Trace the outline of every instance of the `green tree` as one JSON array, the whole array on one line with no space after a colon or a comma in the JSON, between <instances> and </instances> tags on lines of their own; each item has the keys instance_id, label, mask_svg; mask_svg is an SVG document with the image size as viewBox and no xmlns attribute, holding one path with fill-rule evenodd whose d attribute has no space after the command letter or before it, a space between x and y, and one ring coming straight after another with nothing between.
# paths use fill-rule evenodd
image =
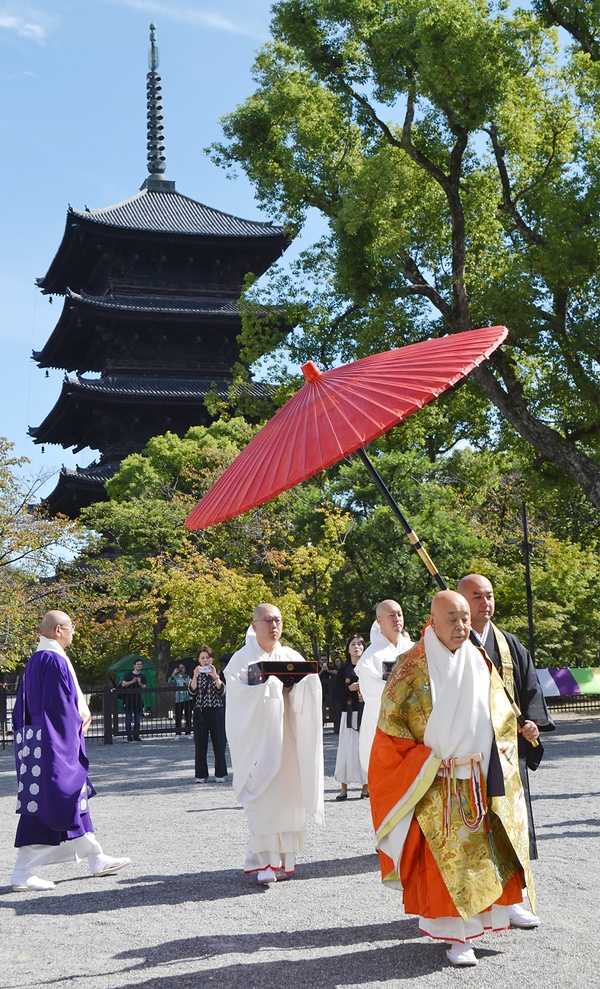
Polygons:
<instances>
[{"instance_id":1,"label":"green tree","mask_svg":"<svg viewBox=\"0 0 600 989\"><path fill-rule=\"evenodd\" d=\"M275 501L217 527L189 533L184 526L186 516L204 492L256 431L240 418L191 429L183 439L171 433L151 439L142 453L128 457L107 487L109 501L91 506L81 514L85 524L102 534L101 546L69 567L73 585L80 588L81 606L87 608L87 627L77 644L83 668L100 670L124 652L134 650L153 655L160 675L165 672L171 648L177 656L189 655L202 641L208 641L217 651L229 652L243 640L253 607L261 600L275 600L286 612L286 636L297 648L317 654L340 630L331 597L334 576L343 559L341 552L348 522L347 514L332 503L323 502L319 481L283 495Z\"/></svg>"},{"instance_id":2,"label":"green tree","mask_svg":"<svg viewBox=\"0 0 600 989\"><path fill-rule=\"evenodd\" d=\"M212 149L216 161L245 169L263 205L290 225L301 225L309 209L317 209L329 222L329 235L302 256L294 271L266 293L252 288L247 297L246 359L258 357L257 306L266 301L288 306L288 322L298 327L281 345L293 360L319 359L325 364L422 338L493 323L509 325L509 343L471 375L483 395L504 417L488 423L496 439L509 435L503 420L535 450L537 457L577 484L593 507L600 508L600 388L598 384L598 282L600 259L600 146L597 5L537 3L539 14L475 0L389 0L283 0L273 8L272 41L256 57L254 94L224 120L225 141ZM562 50L550 21L562 23L575 39L571 49Z\"/></svg>"},{"instance_id":3,"label":"green tree","mask_svg":"<svg viewBox=\"0 0 600 989\"><path fill-rule=\"evenodd\" d=\"M68 608L68 589L53 580L56 568L63 556L71 554L83 545L83 533L77 524L63 517L49 518L37 500L40 489L48 478L42 475L30 476L27 472L27 458L13 456L14 445L0 436L0 665L6 670L12 670L25 661L37 639L40 619L45 611L55 607Z\"/></svg>"},{"instance_id":4,"label":"green tree","mask_svg":"<svg viewBox=\"0 0 600 989\"><path fill-rule=\"evenodd\" d=\"M526 456L461 448L431 465L423 446L402 452L389 444L377 457L377 466L390 490L396 497L450 588L467 572L480 572L491 578L496 590L499 622L528 642L528 631L521 508L524 497L528 499L531 551L531 577L537 664L541 666L597 665L600 645L600 604L596 598L600 577L600 558L597 541L589 536L584 545L563 530L559 539L551 527L565 528L561 510L555 513L553 500L534 490ZM341 470L331 486L350 508L355 524L348 532L344 545L346 564L336 572L332 594L342 627L369 630L377 600L390 596L402 601L407 627L417 637L425 621L435 587L388 508L378 503L377 496L365 481L360 463L353 463Z\"/></svg>"},{"instance_id":5,"label":"green tree","mask_svg":"<svg viewBox=\"0 0 600 989\"><path fill-rule=\"evenodd\" d=\"M178 658L190 655L205 640L221 655L242 644L253 608L262 599L275 601L284 611L286 640L309 656L341 649L347 633L357 628L368 636L376 603L389 595L402 601L411 634L418 636L428 614L434 584L357 459L348 460L247 514L202 532L186 532L183 519L208 483L209 465L188 441L171 436L154 438L143 453L123 463L123 476L115 475L110 501L85 514L109 533L109 545L120 547L117 557L83 556L69 566L69 591L75 617L83 616L74 647L79 668L102 679L107 665L119 656L136 650L150 656L166 642ZM556 492L535 487L536 469L529 447L492 452L454 443L468 419L468 401L462 409L448 398L454 413L448 416L443 399L379 440L372 453L378 467L450 587L467 571L485 572L496 585L499 618L524 639L527 635L523 557L519 546L521 501L527 497L535 545L532 560L537 657L541 665L593 664L598 651L600 608L594 595L600 576L600 562L591 525L581 543L565 525L564 505Z\"/></svg>"}]
</instances>

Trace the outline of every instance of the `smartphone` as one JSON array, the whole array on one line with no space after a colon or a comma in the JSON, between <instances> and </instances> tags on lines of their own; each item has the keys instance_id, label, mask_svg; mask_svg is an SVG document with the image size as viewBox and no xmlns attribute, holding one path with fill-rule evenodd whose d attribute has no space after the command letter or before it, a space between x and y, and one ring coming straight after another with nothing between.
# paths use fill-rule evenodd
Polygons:
<instances>
[{"instance_id":1,"label":"smartphone","mask_svg":"<svg viewBox=\"0 0 600 989\"><path fill-rule=\"evenodd\" d=\"M201 666L200 668L200 672L203 673L210 673L211 671L211 666Z\"/></svg>"}]
</instances>

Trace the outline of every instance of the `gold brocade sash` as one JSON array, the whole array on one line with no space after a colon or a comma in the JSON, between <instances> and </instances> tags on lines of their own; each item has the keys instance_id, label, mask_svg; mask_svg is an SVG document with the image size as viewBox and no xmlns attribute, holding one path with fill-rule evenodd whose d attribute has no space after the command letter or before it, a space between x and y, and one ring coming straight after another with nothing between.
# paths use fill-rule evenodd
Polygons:
<instances>
[{"instance_id":1,"label":"gold brocade sash","mask_svg":"<svg viewBox=\"0 0 600 989\"><path fill-rule=\"evenodd\" d=\"M491 810L500 818L524 872L526 886L533 911L535 912L535 890L529 856L529 829L526 803L518 763L517 722L497 670L493 667L491 687L491 708L496 740L504 777L505 793L504 797L492 797L490 801ZM511 687L512 685L512 660L509 653Z\"/></svg>"},{"instance_id":2,"label":"gold brocade sash","mask_svg":"<svg viewBox=\"0 0 600 989\"><path fill-rule=\"evenodd\" d=\"M415 815L458 912L465 919L488 909L500 896L504 887L519 866L523 867L527 888L535 910L535 895L529 863L527 813L518 767L516 719L506 697L502 682L495 668L491 672L490 706L506 791L505 796L490 798L489 833L484 822L476 832L469 831L464 825L457 805L453 803L450 818L450 833L445 837L442 832L443 806L441 779L437 778L415 809ZM458 784L467 801L470 780L459 780Z\"/></svg>"},{"instance_id":3,"label":"gold brocade sash","mask_svg":"<svg viewBox=\"0 0 600 989\"><path fill-rule=\"evenodd\" d=\"M514 681L514 670L512 657L507 639L503 632L492 623L490 623L497 643L500 657L501 671L501 677L511 697L515 698Z\"/></svg>"}]
</instances>

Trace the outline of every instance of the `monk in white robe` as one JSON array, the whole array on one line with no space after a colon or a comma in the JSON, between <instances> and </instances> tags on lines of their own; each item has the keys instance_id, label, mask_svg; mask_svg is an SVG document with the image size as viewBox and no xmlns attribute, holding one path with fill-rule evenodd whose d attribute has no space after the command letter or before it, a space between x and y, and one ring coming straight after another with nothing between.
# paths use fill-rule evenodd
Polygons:
<instances>
[{"instance_id":1,"label":"monk in white robe","mask_svg":"<svg viewBox=\"0 0 600 989\"><path fill-rule=\"evenodd\" d=\"M360 694L365 702L359 738L359 757L364 773L368 772L370 753L378 721L382 695L385 684L383 662L394 662L398 656L414 645L404 629L404 618L402 608L396 601L387 598L376 607L376 619L371 627L370 644L356 664L355 670L359 680Z\"/></svg>"},{"instance_id":2,"label":"monk in white robe","mask_svg":"<svg viewBox=\"0 0 600 989\"><path fill-rule=\"evenodd\" d=\"M269 604L261 604L255 610L245 646L234 654L224 672L227 687L226 728L233 768L233 786L237 797L244 808L250 833L244 867L245 873L256 873L259 882L268 883L291 876L295 870L296 853L304 848L306 814L312 815L318 824L323 824L324 783L322 725L322 691L318 674L309 674L289 688L273 675L261 683L249 683L249 668L261 660L304 660L300 654L279 642L282 631L282 620L280 610Z\"/></svg>"}]
</instances>

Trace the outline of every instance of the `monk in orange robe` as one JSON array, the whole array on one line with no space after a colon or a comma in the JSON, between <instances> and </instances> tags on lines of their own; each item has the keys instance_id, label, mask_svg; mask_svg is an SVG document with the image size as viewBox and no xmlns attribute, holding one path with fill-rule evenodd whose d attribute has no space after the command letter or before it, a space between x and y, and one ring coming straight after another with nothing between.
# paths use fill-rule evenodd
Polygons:
<instances>
[{"instance_id":1,"label":"monk in orange robe","mask_svg":"<svg viewBox=\"0 0 600 989\"><path fill-rule=\"evenodd\" d=\"M405 911L420 917L420 929L431 937L451 942L447 954L451 964L464 966L478 963L469 941L487 931L509 928L508 905L521 902L524 884L534 908L535 896L529 861L526 807L518 768L516 719L498 675L481 650L470 642L470 608L462 596L452 591L441 591L432 600L430 622L421 640L398 660L386 684L370 760L368 779L383 882L402 891Z\"/></svg>"}]
</instances>

